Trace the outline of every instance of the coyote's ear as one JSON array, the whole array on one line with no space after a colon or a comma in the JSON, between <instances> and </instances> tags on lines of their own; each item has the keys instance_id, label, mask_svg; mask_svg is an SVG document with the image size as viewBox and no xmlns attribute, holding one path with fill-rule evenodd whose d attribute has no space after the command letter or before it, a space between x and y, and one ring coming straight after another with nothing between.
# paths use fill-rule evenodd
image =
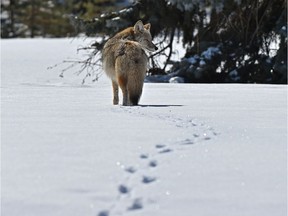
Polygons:
<instances>
[{"instance_id":1,"label":"coyote's ear","mask_svg":"<svg viewBox=\"0 0 288 216\"><path fill-rule=\"evenodd\" d=\"M134 30L136 33L139 32L141 33L144 32L144 26L141 20L139 20L139 22L138 20L134 26Z\"/></svg>"},{"instance_id":2,"label":"coyote's ear","mask_svg":"<svg viewBox=\"0 0 288 216\"><path fill-rule=\"evenodd\" d=\"M149 23L147 24L145 24L144 27L146 30L150 31L151 24Z\"/></svg>"}]
</instances>

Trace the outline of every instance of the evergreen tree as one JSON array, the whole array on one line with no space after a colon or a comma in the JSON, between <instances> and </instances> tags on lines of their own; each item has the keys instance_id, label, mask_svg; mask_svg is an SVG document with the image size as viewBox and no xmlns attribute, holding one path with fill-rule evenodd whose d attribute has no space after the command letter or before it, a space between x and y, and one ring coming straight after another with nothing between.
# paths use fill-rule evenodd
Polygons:
<instances>
[{"instance_id":1,"label":"evergreen tree","mask_svg":"<svg viewBox=\"0 0 288 216\"><path fill-rule=\"evenodd\" d=\"M120 9L121 8L116 5L121 1L109 0L74 0L72 6L72 14L73 14L83 19L87 20L92 19L104 13L115 11Z\"/></svg>"},{"instance_id":2,"label":"evergreen tree","mask_svg":"<svg viewBox=\"0 0 288 216\"><path fill-rule=\"evenodd\" d=\"M34 37L38 36L45 37L61 37L69 35L75 35L74 29L69 20L71 16L76 16L83 19L88 20L101 15L103 13L109 12L120 9L121 5L123 5L123 0L53 0L49 1L37 0L1 0L1 38L22 37Z\"/></svg>"},{"instance_id":3,"label":"evergreen tree","mask_svg":"<svg viewBox=\"0 0 288 216\"><path fill-rule=\"evenodd\" d=\"M102 34L111 35L123 28L133 25L138 19L152 24L152 35L164 38L163 43L168 40L168 45L163 46L163 49L151 56L152 63L155 62L154 58L166 49L170 49L166 62L162 71L165 69L173 50L172 43L180 34L183 39L183 44L187 49L185 57L180 63L176 63L170 72L176 73L184 78L186 82L246 82L269 83L287 83L287 0L259 0L255 1L239 0L160 0L156 1L150 0L140 0L123 10L103 14L95 19L86 21L79 19L74 20L78 27L78 30L86 32L87 35L96 34ZM105 41L97 45L95 48L100 50ZM280 47L273 48L273 44L277 44ZM154 68L153 72L159 70Z\"/></svg>"}]
</instances>

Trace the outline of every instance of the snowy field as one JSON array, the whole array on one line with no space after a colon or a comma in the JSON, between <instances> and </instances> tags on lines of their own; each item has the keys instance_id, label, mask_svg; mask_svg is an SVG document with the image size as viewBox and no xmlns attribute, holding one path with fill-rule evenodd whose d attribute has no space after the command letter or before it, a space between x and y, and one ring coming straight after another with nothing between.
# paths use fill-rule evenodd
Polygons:
<instances>
[{"instance_id":1,"label":"snowy field","mask_svg":"<svg viewBox=\"0 0 288 216\"><path fill-rule=\"evenodd\" d=\"M287 212L287 86L276 85L206 84L158 84L146 83L140 105L136 107L113 106L110 82L104 75L98 82L81 85L81 78L69 73L63 78L58 77L60 69L47 70L48 67L76 54L76 48L84 41L64 39L1 40L1 205L1 216L180 216L286 216Z\"/></svg>"}]
</instances>

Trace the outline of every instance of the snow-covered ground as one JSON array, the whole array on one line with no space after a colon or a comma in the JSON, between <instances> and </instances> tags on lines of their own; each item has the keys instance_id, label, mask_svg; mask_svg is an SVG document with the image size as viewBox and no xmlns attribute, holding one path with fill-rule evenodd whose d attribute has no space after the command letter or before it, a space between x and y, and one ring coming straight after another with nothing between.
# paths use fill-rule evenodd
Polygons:
<instances>
[{"instance_id":1,"label":"snow-covered ground","mask_svg":"<svg viewBox=\"0 0 288 216\"><path fill-rule=\"evenodd\" d=\"M85 42L80 40L58 39L37 39L33 40L1 40L1 216L10 216L139 216L287 216L287 86L275 85L164 84L146 83L140 106L134 107L113 106L110 82L104 75L97 83L81 85L81 79L70 73L62 79L58 77L60 69L48 70L46 68L71 56L75 56L77 45Z\"/></svg>"}]
</instances>

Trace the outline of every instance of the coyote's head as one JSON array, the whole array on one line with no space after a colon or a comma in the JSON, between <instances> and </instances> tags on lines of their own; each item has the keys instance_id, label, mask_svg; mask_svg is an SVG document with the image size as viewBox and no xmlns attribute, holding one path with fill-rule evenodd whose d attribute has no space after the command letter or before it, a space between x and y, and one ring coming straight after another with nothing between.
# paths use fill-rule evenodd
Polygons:
<instances>
[{"instance_id":1,"label":"coyote's head","mask_svg":"<svg viewBox=\"0 0 288 216\"><path fill-rule=\"evenodd\" d=\"M152 37L150 33L150 29L151 25L150 23L143 25L142 21L140 19L139 22L138 20L134 26L135 40L139 43L140 43L143 48L149 51L154 51L158 49L152 42Z\"/></svg>"}]
</instances>

